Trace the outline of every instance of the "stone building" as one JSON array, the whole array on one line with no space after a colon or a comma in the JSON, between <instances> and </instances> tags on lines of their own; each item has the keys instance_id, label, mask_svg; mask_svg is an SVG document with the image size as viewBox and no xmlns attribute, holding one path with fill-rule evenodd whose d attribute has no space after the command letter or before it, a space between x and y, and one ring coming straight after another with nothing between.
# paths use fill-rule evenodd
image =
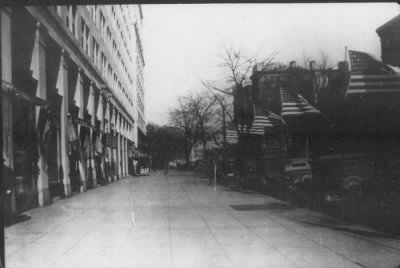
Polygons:
<instances>
[{"instance_id":1,"label":"stone building","mask_svg":"<svg viewBox=\"0 0 400 268\"><path fill-rule=\"evenodd\" d=\"M22 211L33 206L43 206L51 202L53 198L70 196L74 192L82 192L99 184L105 184L124 177L128 172L128 159L133 153L138 144L138 135L145 135L144 102L144 80L143 76L144 60L141 34L143 17L141 5L76 6L67 5L65 6L25 6L1 7L1 53L3 152L4 165L13 171L15 179L15 193L12 204L14 210Z\"/></svg>"}]
</instances>

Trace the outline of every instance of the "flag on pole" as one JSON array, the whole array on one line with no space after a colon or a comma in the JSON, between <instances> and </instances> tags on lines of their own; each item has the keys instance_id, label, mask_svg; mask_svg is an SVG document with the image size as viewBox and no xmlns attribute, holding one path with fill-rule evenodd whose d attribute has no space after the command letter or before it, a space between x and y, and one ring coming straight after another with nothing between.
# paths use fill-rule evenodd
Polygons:
<instances>
[{"instance_id":1,"label":"flag on pole","mask_svg":"<svg viewBox=\"0 0 400 268\"><path fill-rule=\"evenodd\" d=\"M32 78L33 78L38 81L39 81L39 42L40 34L39 29L36 29L35 37L34 40L34 44L31 58L30 65L30 70L32 73Z\"/></svg>"},{"instance_id":2,"label":"flag on pole","mask_svg":"<svg viewBox=\"0 0 400 268\"><path fill-rule=\"evenodd\" d=\"M350 80L348 88L346 92L346 96L350 94L380 93L400 92L400 72L394 67L385 64L377 60L369 54L363 52L348 50L350 65Z\"/></svg>"},{"instance_id":3,"label":"flag on pole","mask_svg":"<svg viewBox=\"0 0 400 268\"><path fill-rule=\"evenodd\" d=\"M78 72L76 82L76 84L74 98L75 105L80 108L81 108L81 78L81 74L79 70Z\"/></svg>"},{"instance_id":4,"label":"flag on pole","mask_svg":"<svg viewBox=\"0 0 400 268\"><path fill-rule=\"evenodd\" d=\"M88 100L87 109L89 115L92 116L93 116L94 110L93 112L94 102L94 92L93 85L90 85Z\"/></svg>"},{"instance_id":5,"label":"flag on pole","mask_svg":"<svg viewBox=\"0 0 400 268\"><path fill-rule=\"evenodd\" d=\"M103 108L102 97L100 93L99 95L99 99L97 111L96 116L99 121L103 121Z\"/></svg>"},{"instance_id":6,"label":"flag on pole","mask_svg":"<svg viewBox=\"0 0 400 268\"><path fill-rule=\"evenodd\" d=\"M248 129L246 125L243 132L248 134L259 135L264 135L265 132L265 128L270 127L274 127L282 124L282 119L278 116L277 115L272 113L268 113L268 115L258 107L254 105L253 110L254 108L254 118L251 125L250 129Z\"/></svg>"},{"instance_id":7,"label":"flag on pole","mask_svg":"<svg viewBox=\"0 0 400 268\"><path fill-rule=\"evenodd\" d=\"M109 131L110 127L110 105L108 101L107 101L106 105L105 120L106 122L107 120L107 127L106 131Z\"/></svg>"},{"instance_id":8,"label":"flag on pole","mask_svg":"<svg viewBox=\"0 0 400 268\"><path fill-rule=\"evenodd\" d=\"M281 93L282 107L282 111L281 113L282 117L285 116L300 116L308 114L320 114L320 111L315 108L308 103L300 94L296 94L289 90L282 87L281 87L280 91Z\"/></svg>"},{"instance_id":9,"label":"flag on pole","mask_svg":"<svg viewBox=\"0 0 400 268\"><path fill-rule=\"evenodd\" d=\"M115 111L116 111L114 108L113 113L111 117L111 122L110 127L112 125L114 128L115 130L115 119L116 115Z\"/></svg>"},{"instance_id":10,"label":"flag on pole","mask_svg":"<svg viewBox=\"0 0 400 268\"><path fill-rule=\"evenodd\" d=\"M63 73L63 64L64 59L62 58L65 56L61 55L59 66L57 78L56 85L56 87L58 95L63 96L63 84L64 80Z\"/></svg>"}]
</instances>

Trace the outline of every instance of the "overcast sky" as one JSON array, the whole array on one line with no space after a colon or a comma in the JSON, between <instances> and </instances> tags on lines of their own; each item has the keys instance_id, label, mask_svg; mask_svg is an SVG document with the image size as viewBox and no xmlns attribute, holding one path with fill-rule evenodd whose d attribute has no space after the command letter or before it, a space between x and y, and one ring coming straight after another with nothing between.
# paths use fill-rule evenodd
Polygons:
<instances>
[{"instance_id":1,"label":"overcast sky","mask_svg":"<svg viewBox=\"0 0 400 268\"><path fill-rule=\"evenodd\" d=\"M144 51L146 63L145 70L146 121L161 124L168 122L168 110L177 105L177 97L183 95L190 90L196 91L202 89L201 80L214 80L223 79L219 65L224 48L229 47L240 49L248 55L262 59L277 51L276 59L284 63L295 60L301 64L303 55L318 60L322 51L328 55L332 64L336 65L338 61L344 59L344 47L369 53L380 59L380 43L375 29L400 13L400 7L394 3L369 3L331 4L217 4L185 5L143 5L144 20L143 33Z\"/></svg>"}]
</instances>

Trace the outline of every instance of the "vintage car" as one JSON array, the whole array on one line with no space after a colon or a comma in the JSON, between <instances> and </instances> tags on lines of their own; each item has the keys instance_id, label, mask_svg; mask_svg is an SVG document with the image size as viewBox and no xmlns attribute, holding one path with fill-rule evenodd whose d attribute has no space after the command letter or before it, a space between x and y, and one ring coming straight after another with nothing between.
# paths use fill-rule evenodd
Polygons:
<instances>
[{"instance_id":1,"label":"vintage car","mask_svg":"<svg viewBox=\"0 0 400 268\"><path fill-rule=\"evenodd\" d=\"M307 159L303 158L296 158L292 159L289 159L286 164L284 169L286 178L289 182L289 184L297 185L303 183L307 183L311 181L312 179L312 169L310 163Z\"/></svg>"}]
</instances>

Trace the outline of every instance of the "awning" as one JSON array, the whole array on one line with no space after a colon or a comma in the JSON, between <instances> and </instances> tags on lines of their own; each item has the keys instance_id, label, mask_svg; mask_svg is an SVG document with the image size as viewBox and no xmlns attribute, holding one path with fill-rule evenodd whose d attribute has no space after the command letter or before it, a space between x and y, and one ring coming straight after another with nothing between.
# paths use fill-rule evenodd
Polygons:
<instances>
[{"instance_id":1,"label":"awning","mask_svg":"<svg viewBox=\"0 0 400 268\"><path fill-rule=\"evenodd\" d=\"M49 103L45 100L35 96L31 96L19 89L18 89L11 84L4 81L2 81L2 91L6 91L5 92L14 94L15 97L23 100L37 106L44 106L48 104Z\"/></svg>"}]
</instances>

